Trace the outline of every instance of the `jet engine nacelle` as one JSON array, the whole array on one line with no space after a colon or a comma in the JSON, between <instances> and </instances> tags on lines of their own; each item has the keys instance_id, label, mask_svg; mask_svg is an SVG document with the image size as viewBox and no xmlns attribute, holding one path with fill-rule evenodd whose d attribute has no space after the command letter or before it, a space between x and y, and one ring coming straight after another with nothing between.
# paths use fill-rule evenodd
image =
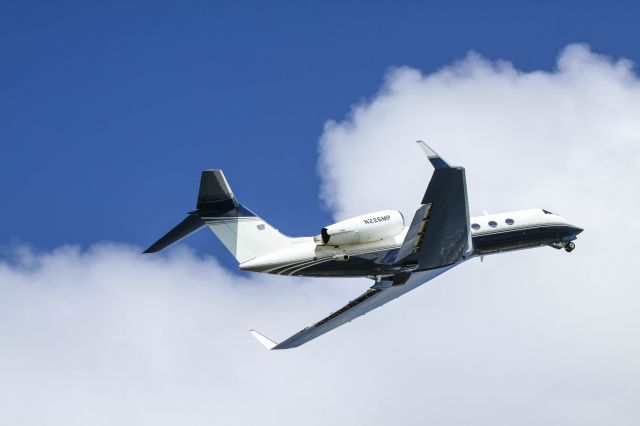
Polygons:
<instances>
[{"instance_id":1,"label":"jet engine nacelle","mask_svg":"<svg viewBox=\"0 0 640 426\"><path fill-rule=\"evenodd\" d=\"M313 238L317 245L350 245L368 243L383 240L394 236L402 232L404 228L404 219L400 211L388 210L370 213L345 220L323 228L320 235Z\"/></svg>"}]
</instances>

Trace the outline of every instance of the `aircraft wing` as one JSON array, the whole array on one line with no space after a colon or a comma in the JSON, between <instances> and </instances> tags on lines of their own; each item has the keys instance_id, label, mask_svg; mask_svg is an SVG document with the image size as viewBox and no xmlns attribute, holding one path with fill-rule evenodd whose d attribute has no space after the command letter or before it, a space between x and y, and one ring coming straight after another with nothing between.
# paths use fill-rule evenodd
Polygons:
<instances>
[{"instance_id":1,"label":"aircraft wing","mask_svg":"<svg viewBox=\"0 0 640 426\"><path fill-rule=\"evenodd\" d=\"M255 330L251 330L251 334L268 349L287 349L297 347L350 321L414 289L439 275L455 265L451 265L447 267L408 274L397 274L393 279L380 281L368 289L362 294L341 308L319 321L309 326L280 343L272 341Z\"/></svg>"},{"instance_id":2,"label":"aircraft wing","mask_svg":"<svg viewBox=\"0 0 640 426\"><path fill-rule=\"evenodd\" d=\"M465 173L464 168L451 166L422 141L418 141L435 169L426 191L396 258L395 264L401 267L401 271L388 279L378 282L361 295L323 319L309 326L280 343L272 341L255 330L251 330L252 335L268 349L286 349L299 346L360 316L414 289L446 271L465 259L473 251L470 232Z\"/></svg>"},{"instance_id":3,"label":"aircraft wing","mask_svg":"<svg viewBox=\"0 0 640 426\"><path fill-rule=\"evenodd\" d=\"M472 252L472 246L469 219L465 172L463 167L451 166L421 140L417 142L425 152L435 169L421 203L414 216L404 241L396 258L396 264L409 267L417 271L437 268L456 263Z\"/></svg>"}]
</instances>

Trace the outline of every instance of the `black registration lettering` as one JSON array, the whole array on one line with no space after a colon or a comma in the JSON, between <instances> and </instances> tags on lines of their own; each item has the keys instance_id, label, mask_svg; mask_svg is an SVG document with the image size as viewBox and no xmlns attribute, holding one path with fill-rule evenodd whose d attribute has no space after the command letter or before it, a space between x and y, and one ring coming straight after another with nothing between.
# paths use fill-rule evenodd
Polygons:
<instances>
[{"instance_id":1,"label":"black registration lettering","mask_svg":"<svg viewBox=\"0 0 640 426\"><path fill-rule=\"evenodd\" d=\"M390 220L391 216L390 215L386 215L381 217L376 217L368 219L363 219L363 222L366 224L371 224L386 221Z\"/></svg>"}]
</instances>

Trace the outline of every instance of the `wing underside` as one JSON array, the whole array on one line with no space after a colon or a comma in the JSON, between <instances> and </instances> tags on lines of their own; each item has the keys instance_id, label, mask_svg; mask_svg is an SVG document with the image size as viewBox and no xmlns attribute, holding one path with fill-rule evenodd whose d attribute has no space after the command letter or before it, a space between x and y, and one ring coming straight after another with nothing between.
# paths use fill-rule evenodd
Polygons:
<instances>
[{"instance_id":1,"label":"wing underside","mask_svg":"<svg viewBox=\"0 0 640 426\"><path fill-rule=\"evenodd\" d=\"M429 281L454 266L449 266L428 271L423 271L411 274L403 284L394 283L393 279L380 281L359 296L321 320L309 326L280 343L274 342L252 329L252 333L267 349L287 349L299 346L348 322L373 310Z\"/></svg>"}]
</instances>

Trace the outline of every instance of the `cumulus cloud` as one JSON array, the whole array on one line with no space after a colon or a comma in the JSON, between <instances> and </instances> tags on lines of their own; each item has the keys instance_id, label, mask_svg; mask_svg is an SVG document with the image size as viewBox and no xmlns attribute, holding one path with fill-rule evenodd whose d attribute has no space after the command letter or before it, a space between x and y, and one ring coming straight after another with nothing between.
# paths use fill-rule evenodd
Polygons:
<instances>
[{"instance_id":1,"label":"cumulus cloud","mask_svg":"<svg viewBox=\"0 0 640 426\"><path fill-rule=\"evenodd\" d=\"M321 142L320 170L325 179L323 191L325 201L334 209L338 217L349 216L367 209L400 204L406 212L412 212L417 194L422 191L431 173L411 141L424 137L452 161L466 166L472 205L476 213L483 208L509 209L523 206L556 203L565 198L572 205L581 200L594 200L593 190L605 188L604 195L619 197L615 200L630 208L638 200L623 196L626 189L632 190L638 172L640 124L637 119L640 95L637 77L628 60L615 61L592 53L584 45L570 45L559 55L556 71L523 73L506 61L491 62L474 53L459 62L434 73L426 74L408 67L397 68L388 74L381 90L371 101L354 106L347 121L327 123Z\"/></svg>"},{"instance_id":2,"label":"cumulus cloud","mask_svg":"<svg viewBox=\"0 0 640 426\"><path fill-rule=\"evenodd\" d=\"M454 286L464 286L463 293L455 296L466 299L478 290L476 302L492 310L481 320L497 322L490 328L518 334L518 338L532 337L521 322L536 323L540 335L554 336L558 345L539 340L531 346L531 354L505 362L504 367L523 366L539 353L551 356L541 369L527 373L547 383L550 393L525 402L514 395L506 399L532 409L536 403L549 404L559 401L550 388L565 390L576 406L559 404L548 413L569 418L581 410L590 411L594 403L611 404L609 408L622 401L640 372L638 365L639 346L631 330L640 324L638 296L632 257L640 232L635 214L640 207L636 186L640 178L640 123L636 118L640 107L640 85L630 62L595 54L586 45L570 45L560 53L555 71L522 72L506 61L492 62L474 53L454 64L429 75L405 66L390 71L380 91L370 100L354 106L347 120L327 123L322 139L319 168L324 178L323 197L338 219L377 209L399 207L410 218L432 172L413 141L424 137L446 158L467 168L471 213L477 215L484 209L496 212L543 206L575 221L586 229L573 256L547 249L490 258L487 265L463 265L456 275L443 276L439 283L455 294ZM578 340L593 347L574 354L576 365L567 368L565 357ZM511 343L507 340L483 354L489 358ZM587 398L586 381L602 390ZM456 320L469 321L476 320L471 312L463 312ZM525 383L515 380L508 385L512 390L521 391ZM583 376L585 383L574 383L567 375ZM617 366L603 375L602 365Z\"/></svg>"},{"instance_id":3,"label":"cumulus cloud","mask_svg":"<svg viewBox=\"0 0 640 426\"><path fill-rule=\"evenodd\" d=\"M24 249L13 252L10 259L0 264L0 364L2 371L0 385L0 423L5 424L217 424L255 424L261 416L272 416L259 423L276 425L278 413L292 403L289 415L300 415L317 411L312 407L301 409L317 389L326 393L331 382L315 383L319 372L326 374L335 357L329 356L326 363L312 351L273 356L250 337L247 331L256 325L268 323L271 332L285 334L292 331L292 318L304 319L309 309L316 315L322 315L317 306L350 295L333 282L291 280L263 277L256 279L239 277L225 270L214 259L202 259L185 250L178 250L167 256L141 256L137 248L120 245L99 245L87 251L69 247L38 255ZM304 377L304 369L310 369L311 377Z\"/></svg>"},{"instance_id":4,"label":"cumulus cloud","mask_svg":"<svg viewBox=\"0 0 640 426\"><path fill-rule=\"evenodd\" d=\"M279 340L339 306L369 284L364 280L315 280L260 276L242 277L225 270L215 261L181 249L164 256L141 256L138 249L122 245L99 245L87 251L66 247L50 253L14 252L0 263L0 419L1 424L350 424L620 424L637 424L639 419L640 345L637 338L640 292L634 282L633 249L640 233L635 215L640 207L635 188L640 176L640 95L639 80L629 61L597 55L581 44L564 48L553 71L522 72L506 61L491 61L474 53L431 74L403 66L389 72L378 94L354 106L345 120L328 122L320 141L319 171L323 179L323 198L338 219L378 209L399 208L410 218L432 172L413 140L425 138L449 161L466 167L472 213L546 206L585 227L572 254L545 248L469 262L399 300L295 350L267 353L245 331L260 325L265 333Z\"/></svg>"}]
</instances>

